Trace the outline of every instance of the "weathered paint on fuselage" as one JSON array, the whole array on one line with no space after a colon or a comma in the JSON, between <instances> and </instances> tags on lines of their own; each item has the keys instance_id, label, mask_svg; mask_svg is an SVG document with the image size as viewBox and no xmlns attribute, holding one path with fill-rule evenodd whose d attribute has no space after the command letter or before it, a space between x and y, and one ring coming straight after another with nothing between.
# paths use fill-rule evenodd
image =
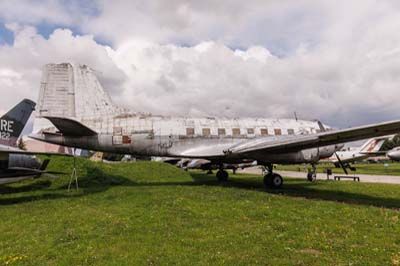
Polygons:
<instances>
[{"instance_id":1,"label":"weathered paint on fuselage","mask_svg":"<svg viewBox=\"0 0 400 266\"><path fill-rule=\"evenodd\" d=\"M72 147L113 153L130 154L137 156L157 156L199 158L210 158L210 154L217 155L215 159L220 161L222 156L224 162L241 162L244 158L238 158L222 153L226 148L250 139L265 137L276 138L282 138L287 135L302 134L316 134L319 130L318 123L313 121L286 119L256 119L192 118L156 116L140 114L125 114L114 117L105 117L93 119L81 119L80 122L97 132L97 136L79 137L71 137L54 134L35 135L35 138L44 140L51 143ZM246 158L263 162L290 163L317 162L320 158L330 157L335 150L335 146L325 147L305 150L298 152L275 154L259 154L254 158Z\"/></svg>"}]
</instances>

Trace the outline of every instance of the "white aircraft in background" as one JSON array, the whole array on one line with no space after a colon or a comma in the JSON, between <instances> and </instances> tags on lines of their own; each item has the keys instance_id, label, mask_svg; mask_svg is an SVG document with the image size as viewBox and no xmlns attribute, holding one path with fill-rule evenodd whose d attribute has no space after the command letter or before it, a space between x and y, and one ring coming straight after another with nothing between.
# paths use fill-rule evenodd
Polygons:
<instances>
[{"instance_id":1,"label":"white aircraft in background","mask_svg":"<svg viewBox=\"0 0 400 266\"><path fill-rule=\"evenodd\" d=\"M320 160L323 162L330 162L334 163L336 167L340 167L341 162L347 164L363 160L369 157L376 156L379 151L384 143L389 137L381 137L379 138L372 138L366 141L362 146L356 147L348 147L338 151L330 157L326 159Z\"/></svg>"},{"instance_id":2,"label":"white aircraft in background","mask_svg":"<svg viewBox=\"0 0 400 266\"><path fill-rule=\"evenodd\" d=\"M400 147L396 147L390 150L386 153L386 156L392 160L396 161L400 161Z\"/></svg>"}]
</instances>

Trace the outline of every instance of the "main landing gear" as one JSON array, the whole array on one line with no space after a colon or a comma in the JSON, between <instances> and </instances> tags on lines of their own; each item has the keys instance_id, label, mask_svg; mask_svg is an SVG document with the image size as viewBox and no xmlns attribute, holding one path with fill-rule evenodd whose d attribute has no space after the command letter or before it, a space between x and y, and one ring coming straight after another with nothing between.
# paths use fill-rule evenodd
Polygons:
<instances>
[{"instance_id":1,"label":"main landing gear","mask_svg":"<svg viewBox=\"0 0 400 266\"><path fill-rule=\"evenodd\" d=\"M266 173L263 180L265 186L269 188L281 188L283 184L283 180L282 176L276 173L273 173L273 166L272 164L268 164L267 166L266 164Z\"/></svg>"},{"instance_id":2,"label":"main landing gear","mask_svg":"<svg viewBox=\"0 0 400 266\"><path fill-rule=\"evenodd\" d=\"M307 176L307 180L311 182L315 182L317 178L316 172L316 168L315 164L312 164L312 169L308 171Z\"/></svg>"}]
</instances>

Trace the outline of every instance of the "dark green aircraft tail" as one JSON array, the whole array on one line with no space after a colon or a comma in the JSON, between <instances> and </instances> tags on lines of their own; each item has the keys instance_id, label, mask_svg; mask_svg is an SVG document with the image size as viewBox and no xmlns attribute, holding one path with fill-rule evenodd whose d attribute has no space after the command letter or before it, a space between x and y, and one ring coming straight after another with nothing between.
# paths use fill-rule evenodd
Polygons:
<instances>
[{"instance_id":1,"label":"dark green aircraft tail","mask_svg":"<svg viewBox=\"0 0 400 266\"><path fill-rule=\"evenodd\" d=\"M17 141L21 134L32 113L35 109L35 104L32 100L24 99L7 113L3 115L0 119L0 144L11 146L17 146Z\"/></svg>"}]
</instances>

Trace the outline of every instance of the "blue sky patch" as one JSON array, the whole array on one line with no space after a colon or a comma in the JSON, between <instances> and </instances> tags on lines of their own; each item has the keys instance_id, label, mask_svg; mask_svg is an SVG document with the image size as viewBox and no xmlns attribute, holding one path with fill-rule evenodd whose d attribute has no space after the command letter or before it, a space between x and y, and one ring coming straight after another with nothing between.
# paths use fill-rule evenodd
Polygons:
<instances>
[{"instance_id":1,"label":"blue sky patch","mask_svg":"<svg viewBox=\"0 0 400 266\"><path fill-rule=\"evenodd\" d=\"M14 41L14 37L13 32L7 29L3 23L0 23L0 45L12 45Z\"/></svg>"}]
</instances>

